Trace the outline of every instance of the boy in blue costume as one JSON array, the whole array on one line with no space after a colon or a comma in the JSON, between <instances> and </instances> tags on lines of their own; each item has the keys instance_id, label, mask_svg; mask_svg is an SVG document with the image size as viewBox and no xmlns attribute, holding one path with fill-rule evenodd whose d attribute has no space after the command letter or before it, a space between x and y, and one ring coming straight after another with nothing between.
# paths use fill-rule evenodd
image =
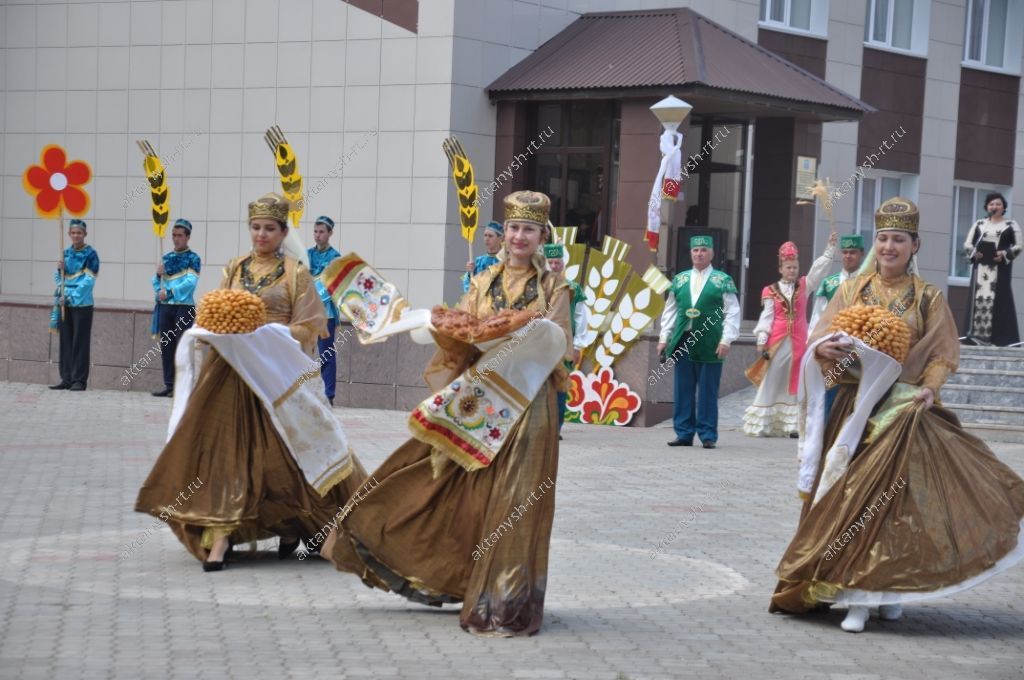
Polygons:
<instances>
[{"instance_id":1,"label":"boy in blue costume","mask_svg":"<svg viewBox=\"0 0 1024 680\"><path fill-rule=\"evenodd\" d=\"M338 321L338 313L328 292L318 277L331 261L340 257L340 253L328 244L335 225L331 217L319 216L314 226L314 236L315 246L307 250L310 267L316 289L324 305L328 324L328 337L318 339L317 344L321 375L325 389L325 394L333 407L336 392L336 350L334 346L336 328Z\"/></svg>"},{"instance_id":2,"label":"boy in blue costume","mask_svg":"<svg viewBox=\"0 0 1024 680\"><path fill-rule=\"evenodd\" d=\"M192 326L196 313L194 295L201 267L201 258L188 247L193 225L187 220L178 219L172 228L173 250L165 254L152 280L156 301L151 328L152 336L160 339L164 389L151 394L157 397L172 397L175 373L175 354L182 334Z\"/></svg>"},{"instance_id":3,"label":"boy in blue costume","mask_svg":"<svg viewBox=\"0 0 1024 680\"><path fill-rule=\"evenodd\" d=\"M51 317L50 328L60 334L59 353L60 382L49 387L56 390L85 391L88 381L90 358L91 332L93 313L93 290L100 266L98 254L92 247L86 244L87 224L79 219L71 219L69 226L69 235L72 245L64 250L63 257L57 262L55 304Z\"/></svg>"}]
</instances>

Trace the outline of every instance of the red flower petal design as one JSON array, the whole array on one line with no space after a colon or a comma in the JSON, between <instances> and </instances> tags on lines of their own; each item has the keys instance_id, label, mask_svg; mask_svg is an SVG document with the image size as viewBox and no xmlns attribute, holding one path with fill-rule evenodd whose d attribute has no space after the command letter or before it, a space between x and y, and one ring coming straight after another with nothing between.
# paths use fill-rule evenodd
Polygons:
<instances>
[{"instance_id":1,"label":"red flower petal design","mask_svg":"<svg viewBox=\"0 0 1024 680\"><path fill-rule=\"evenodd\" d=\"M81 185L86 183L90 180L91 174L89 166L83 162L79 161L74 161L67 165L64 172L70 185Z\"/></svg>"},{"instance_id":2,"label":"red flower petal design","mask_svg":"<svg viewBox=\"0 0 1024 680\"><path fill-rule=\"evenodd\" d=\"M37 198L37 203L40 210L45 213L51 213L58 209L60 198L60 193L50 188L46 188L40 192Z\"/></svg>"},{"instance_id":3,"label":"red flower petal design","mask_svg":"<svg viewBox=\"0 0 1024 680\"><path fill-rule=\"evenodd\" d=\"M49 174L42 167L36 166L32 166L28 169L26 177L31 186L40 191L49 188Z\"/></svg>"},{"instance_id":4,"label":"red flower petal design","mask_svg":"<svg viewBox=\"0 0 1024 680\"><path fill-rule=\"evenodd\" d=\"M77 187L69 185L63 192L64 202L69 212L73 214L81 214L87 211L89 203L87 194L82 190Z\"/></svg>"},{"instance_id":5,"label":"red flower petal design","mask_svg":"<svg viewBox=\"0 0 1024 680\"><path fill-rule=\"evenodd\" d=\"M45 169L50 173L63 172L66 164L66 156L64 150L60 147L52 144L44 149L42 158Z\"/></svg>"}]
</instances>

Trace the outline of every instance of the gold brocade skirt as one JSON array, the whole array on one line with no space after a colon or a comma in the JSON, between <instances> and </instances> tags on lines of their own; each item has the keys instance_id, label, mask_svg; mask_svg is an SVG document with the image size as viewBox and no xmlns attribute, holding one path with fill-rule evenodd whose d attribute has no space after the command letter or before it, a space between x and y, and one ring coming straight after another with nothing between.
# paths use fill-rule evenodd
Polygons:
<instances>
[{"instance_id":1,"label":"gold brocade skirt","mask_svg":"<svg viewBox=\"0 0 1024 680\"><path fill-rule=\"evenodd\" d=\"M139 492L134 510L163 518L180 541L198 560L205 560L208 552L201 539L206 528L229 534L233 544L270 537L309 538L323 530L365 480L366 472L355 458L353 472L322 497L309 484L283 442L258 397L218 353L210 351L178 428L165 446ZM192 494L183 494L191 482Z\"/></svg>"},{"instance_id":2,"label":"gold brocade skirt","mask_svg":"<svg viewBox=\"0 0 1024 680\"><path fill-rule=\"evenodd\" d=\"M558 418L556 392L550 379L542 388L489 468L469 472L449 460L435 479L431 464L431 447L412 438L400 447L371 476L371 488L325 544L323 553L339 570L355 572L369 585L395 592L425 604L463 602L459 624L472 633L497 636L530 635L538 631L542 623L550 537L554 512L558 454Z\"/></svg>"},{"instance_id":3,"label":"gold brocade skirt","mask_svg":"<svg viewBox=\"0 0 1024 680\"><path fill-rule=\"evenodd\" d=\"M805 612L825 602L855 603L855 599L883 593L892 598L925 599L923 594L957 586L993 568L996 562L1017 548L1024 509L1024 481L997 459L983 441L963 430L955 415L937 404L930 409L907 407L873 442L866 444L863 439L844 476L814 505L805 501L797 531L776 569L779 580L769 611ZM844 420L853 409L857 385L841 385L825 431L825 452L830 448Z\"/></svg>"}]
</instances>

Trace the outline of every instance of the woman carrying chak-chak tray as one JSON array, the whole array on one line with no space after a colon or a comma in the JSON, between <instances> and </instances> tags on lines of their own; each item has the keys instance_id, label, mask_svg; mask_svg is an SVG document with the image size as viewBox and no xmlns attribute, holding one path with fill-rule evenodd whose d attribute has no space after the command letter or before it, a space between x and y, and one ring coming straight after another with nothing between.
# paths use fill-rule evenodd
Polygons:
<instances>
[{"instance_id":1,"label":"woman carrying chak-chak tray","mask_svg":"<svg viewBox=\"0 0 1024 680\"><path fill-rule=\"evenodd\" d=\"M854 633L863 630L871 606L878 606L881 620L900 618L903 604L945 597L980 583L1024 558L1020 537L1024 507L1024 481L997 459L983 441L963 430L956 416L941 405L938 392L959 361L957 330L943 293L917 275L914 257L920 246L917 206L899 196L882 203L875 217L876 231L873 250L857 278L848 279L826 309L803 362L808 406L798 488L804 500L799 526L777 569L779 581L769 610L800 614L832 603L849 607L841 628ZM827 329L841 311L855 306L884 306L909 326L909 352L902 364L848 336ZM823 422L824 373L839 377L839 390L827 421Z\"/></svg>"},{"instance_id":2,"label":"woman carrying chak-chak tray","mask_svg":"<svg viewBox=\"0 0 1024 680\"><path fill-rule=\"evenodd\" d=\"M395 451L373 474L380 484L358 504L325 543L324 552L344 571L355 557L363 566L356 571L366 583L425 604L462 603L460 625L472 634L495 636L531 635L542 625L559 450L557 392L568 377L562 361L572 353L569 311L569 288L564 276L548 271L540 249L548 234L549 198L539 192L515 192L505 199L504 254L500 262L474 277L458 308L486 320L505 310L531 310L545 317L521 329L522 341L499 362L485 364L499 347L484 351L435 332L439 350L426 368L425 377L435 395L422 403L409 417L414 437ZM534 365L532 399L508 398L513 366Z\"/></svg>"},{"instance_id":3,"label":"woman carrying chak-chak tray","mask_svg":"<svg viewBox=\"0 0 1024 680\"><path fill-rule=\"evenodd\" d=\"M138 495L135 510L163 518L189 552L204 563L204 571L220 571L232 544L279 536L279 557L285 558L327 525L366 477L320 392L305 374L316 339L326 335L326 315L296 239L288 239L288 201L275 194L268 194L249 204L249 229L253 251L228 263L220 288L245 290L261 298L266 308L268 324L247 336L216 335L200 328L186 333L175 359L179 367L169 439ZM192 359L197 338L214 345L192 385ZM180 506L175 504L176 493L198 477L204 486ZM278 399L264 400L262 385L292 385Z\"/></svg>"}]
</instances>

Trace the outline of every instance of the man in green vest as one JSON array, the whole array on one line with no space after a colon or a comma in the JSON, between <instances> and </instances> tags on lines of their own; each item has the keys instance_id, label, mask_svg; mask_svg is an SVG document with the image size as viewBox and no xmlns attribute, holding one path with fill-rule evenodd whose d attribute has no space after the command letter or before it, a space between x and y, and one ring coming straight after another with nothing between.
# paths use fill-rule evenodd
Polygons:
<instances>
[{"instance_id":1,"label":"man in green vest","mask_svg":"<svg viewBox=\"0 0 1024 680\"><path fill-rule=\"evenodd\" d=\"M864 243L863 236L859 234L849 234L841 237L839 242L842 258L842 270L835 274L824 279L815 293L815 298L810 323L808 327L809 334L813 332L824 310L844 281L856 277L864 257ZM827 418L838 389L837 384L826 392L825 403L825 413Z\"/></svg>"},{"instance_id":2,"label":"man in green vest","mask_svg":"<svg viewBox=\"0 0 1024 680\"><path fill-rule=\"evenodd\" d=\"M730 276L713 268L714 245L711 236L694 236L689 240L693 269L676 274L669 289L665 309L662 315L658 349L665 362L675 370L673 425L676 437L668 446L691 446L696 433L706 450L715 448L718 437L718 395L723 362L732 343L739 335L740 310L736 287Z\"/></svg>"}]
</instances>

